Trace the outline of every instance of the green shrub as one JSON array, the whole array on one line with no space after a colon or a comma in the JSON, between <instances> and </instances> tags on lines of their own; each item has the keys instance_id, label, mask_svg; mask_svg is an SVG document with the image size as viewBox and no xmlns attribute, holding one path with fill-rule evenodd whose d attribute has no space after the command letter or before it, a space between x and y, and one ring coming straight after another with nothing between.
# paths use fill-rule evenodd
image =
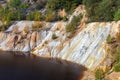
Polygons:
<instances>
[{"instance_id":1,"label":"green shrub","mask_svg":"<svg viewBox=\"0 0 120 80\"><path fill-rule=\"evenodd\" d=\"M8 9L10 10L6 10L8 11L4 13L4 17L3 20L9 22L11 22L11 20L17 20L17 15L13 9Z\"/></svg>"},{"instance_id":2,"label":"green shrub","mask_svg":"<svg viewBox=\"0 0 120 80\"><path fill-rule=\"evenodd\" d=\"M120 63L120 45L118 45L117 50L115 57L117 63Z\"/></svg>"},{"instance_id":3,"label":"green shrub","mask_svg":"<svg viewBox=\"0 0 120 80\"><path fill-rule=\"evenodd\" d=\"M115 12L114 19L116 21L120 20L120 9L119 9Z\"/></svg>"},{"instance_id":4,"label":"green shrub","mask_svg":"<svg viewBox=\"0 0 120 80\"><path fill-rule=\"evenodd\" d=\"M3 14L3 9L1 5L0 7L0 20L2 20L3 15L2 12Z\"/></svg>"},{"instance_id":5,"label":"green shrub","mask_svg":"<svg viewBox=\"0 0 120 80\"><path fill-rule=\"evenodd\" d=\"M56 34L53 34L52 37L53 40L57 38Z\"/></svg>"},{"instance_id":6,"label":"green shrub","mask_svg":"<svg viewBox=\"0 0 120 80\"><path fill-rule=\"evenodd\" d=\"M106 40L106 41L108 44L112 42L112 39L110 35L109 34Z\"/></svg>"},{"instance_id":7,"label":"green shrub","mask_svg":"<svg viewBox=\"0 0 120 80\"><path fill-rule=\"evenodd\" d=\"M81 14L77 16L74 16L70 23L66 25L66 32L69 32L74 33L80 23L81 19L82 19L82 15Z\"/></svg>"},{"instance_id":8,"label":"green shrub","mask_svg":"<svg viewBox=\"0 0 120 80\"><path fill-rule=\"evenodd\" d=\"M10 4L9 2L10 7L14 8L18 8L21 4L21 1L19 0L10 0Z\"/></svg>"},{"instance_id":9,"label":"green shrub","mask_svg":"<svg viewBox=\"0 0 120 80\"><path fill-rule=\"evenodd\" d=\"M19 5L21 6L19 7L24 9L25 8L29 8L30 6L26 3L22 3Z\"/></svg>"},{"instance_id":10,"label":"green shrub","mask_svg":"<svg viewBox=\"0 0 120 80\"><path fill-rule=\"evenodd\" d=\"M41 18L41 13L40 12L36 10L33 14L34 16L34 21L39 21Z\"/></svg>"},{"instance_id":11,"label":"green shrub","mask_svg":"<svg viewBox=\"0 0 120 80\"><path fill-rule=\"evenodd\" d=\"M33 13L29 13L26 17L26 20L33 20L34 18L34 17Z\"/></svg>"},{"instance_id":12,"label":"green shrub","mask_svg":"<svg viewBox=\"0 0 120 80\"><path fill-rule=\"evenodd\" d=\"M56 21L61 20L60 15L59 17L58 13L53 11L54 12L50 11L45 15L45 21L49 22L53 22Z\"/></svg>"},{"instance_id":13,"label":"green shrub","mask_svg":"<svg viewBox=\"0 0 120 80\"><path fill-rule=\"evenodd\" d=\"M114 16L116 11L117 11L120 6L120 0L83 0L83 4L87 5L86 6L87 13L89 18L89 22L92 22L95 21L93 22L98 21L110 21L114 20Z\"/></svg>"},{"instance_id":14,"label":"green shrub","mask_svg":"<svg viewBox=\"0 0 120 80\"><path fill-rule=\"evenodd\" d=\"M47 4L47 8L51 10L55 10L59 8L59 0L48 0Z\"/></svg>"},{"instance_id":15,"label":"green shrub","mask_svg":"<svg viewBox=\"0 0 120 80\"><path fill-rule=\"evenodd\" d=\"M117 47L114 59L115 59L115 62L113 68L114 66L114 71L119 72L120 72L120 45L117 46L119 47Z\"/></svg>"},{"instance_id":16,"label":"green shrub","mask_svg":"<svg viewBox=\"0 0 120 80\"><path fill-rule=\"evenodd\" d=\"M103 80L102 70L100 69L98 69L95 73L95 80Z\"/></svg>"},{"instance_id":17,"label":"green shrub","mask_svg":"<svg viewBox=\"0 0 120 80\"><path fill-rule=\"evenodd\" d=\"M64 22L68 20L67 17L68 16L64 16L62 19Z\"/></svg>"},{"instance_id":18,"label":"green shrub","mask_svg":"<svg viewBox=\"0 0 120 80\"><path fill-rule=\"evenodd\" d=\"M37 10L44 8L46 5L47 1L39 1L41 2L38 1L36 5L36 9L39 9Z\"/></svg>"},{"instance_id":19,"label":"green shrub","mask_svg":"<svg viewBox=\"0 0 120 80\"><path fill-rule=\"evenodd\" d=\"M120 72L120 63L115 63L114 66L114 71L116 72Z\"/></svg>"},{"instance_id":20,"label":"green shrub","mask_svg":"<svg viewBox=\"0 0 120 80\"><path fill-rule=\"evenodd\" d=\"M10 20L16 20L20 19L20 14L18 10L18 12L13 10L14 9L10 9L9 12L8 12L6 17L8 18L6 20L10 19L8 20L12 21ZM18 18L18 16L19 16L19 17Z\"/></svg>"},{"instance_id":21,"label":"green shrub","mask_svg":"<svg viewBox=\"0 0 120 80\"><path fill-rule=\"evenodd\" d=\"M15 20L22 20L26 19L25 16L26 18L25 10L24 12L23 8L28 8L29 7L28 4L23 3L22 4L20 0L10 0L10 4L9 2L4 8L0 8L0 20L10 22L8 21Z\"/></svg>"},{"instance_id":22,"label":"green shrub","mask_svg":"<svg viewBox=\"0 0 120 80\"><path fill-rule=\"evenodd\" d=\"M26 13L27 11L25 10L32 6L29 6L31 5L23 2L20 1L22 0L10 0L10 1L3 9L0 5L0 20L6 21L7 19L7 21L16 20L25 20L25 19L29 20L33 20L37 21L43 19L41 20L51 21L49 22L53 21L57 21L62 19L58 14L57 11L58 13L58 9L65 9L66 11L70 11L70 12L74 10L72 9L75 9L80 3L81 5L82 0L71 0L73 1L65 0L50 0L44 1L38 0L34 0L36 3L36 10L35 12L27 13ZM45 7L46 7L47 7L47 9L45 13L45 16L41 16L41 13L39 13L39 10ZM63 21L66 21L67 19L68 18L64 17L63 16Z\"/></svg>"},{"instance_id":23,"label":"green shrub","mask_svg":"<svg viewBox=\"0 0 120 80\"><path fill-rule=\"evenodd\" d=\"M3 15L2 20L5 21L10 22L11 21L24 19L24 17L23 12L22 12L19 10L15 11L14 9L8 9L7 11L6 9L4 13L3 11Z\"/></svg>"},{"instance_id":24,"label":"green shrub","mask_svg":"<svg viewBox=\"0 0 120 80\"><path fill-rule=\"evenodd\" d=\"M7 18L6 18L9 12L8 6L3 7L5 8L1 7L0 8L0 20L5 21L6 21Z\"/></svg>"},{"instance_id":25,"label":"green shrub","mask_svg":"<svg viewBox=\"0 0 120 80\"><path fill-rule=\"evenodd\" d=\"M47 4L47 8L51 10L64 9L67 11L73 11L73 9L74 9L83 2L81 1L83 0L70 0L72 1L68 0L48 0Z\"/></svg>"}]
</instances>

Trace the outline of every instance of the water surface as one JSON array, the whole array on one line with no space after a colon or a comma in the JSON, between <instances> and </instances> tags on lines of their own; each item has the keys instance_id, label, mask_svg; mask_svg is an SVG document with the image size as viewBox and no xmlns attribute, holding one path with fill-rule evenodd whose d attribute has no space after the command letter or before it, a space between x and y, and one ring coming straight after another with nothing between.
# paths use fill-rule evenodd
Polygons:
<instances>
[{"instance_id":1,"label":"water surface","mask_svg":"<svg viewBox=\"0 0 120 80\"><path fill-rule=\"evenodd\" d=\"M4 51L0 52L0 80L77 80L82 78L83 74L83 73L85 69L84 67L71 62L66 61L58 59L52 58L43 58L34 56L29 54L30 53L14 52L2 52Z\"/></svg>"}]
</instances>

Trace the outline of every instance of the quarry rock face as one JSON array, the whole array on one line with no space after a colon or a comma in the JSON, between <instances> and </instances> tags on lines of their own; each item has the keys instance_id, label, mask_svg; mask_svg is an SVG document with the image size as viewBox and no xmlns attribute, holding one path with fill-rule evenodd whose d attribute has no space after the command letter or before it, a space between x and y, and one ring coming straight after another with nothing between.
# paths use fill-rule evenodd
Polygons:
<instances>
[{"instance_id":1,"label":"quarry rock face","mask_svg":"<svg viewBox=\"0 0 120 80\"><path fill-rule=\"evenodd\" d=\"M95 69L105 58L107 54L106 41L107 38L110 33L111 36L115 36L117 33L117 29L118 31L120 22L114 22L108 23L110 22L102 23L96 22L87 24L87 25L80 27L84 27L83 29L79 31L78 29L77 33L71 38L69 38L68 39L67 34L65 31L65 25L67 25L61 22L59 22L54 24L51 30L49 30L49 32L45 39L43 40L41 44L40 44L30 52L34 53L33 54L44 57L50 57L59 58L71 61L76 63L81 64L90 69ZM52 37L52 34L57 34L55 35L59 38L53 40L51 37ZM62 30L57 30L59 25L60 24L64 24L60 26Z\"/></svg>"},{"instance_id":2,"label":"quarry rock face","mask_svg":"<svg viewBox=\"0 0 120 80\"><path fill-rule=\"evenodd\" d=\"M33 31L32 29L32 25L36 22L30 21L18 21L20 22L16 22L12 25L4 32L0 32L0 37L1 35L0 40L0 48L1 50L14 51L22 51L26 52L31 50L37 46L43 39L44 38L46 37L46 34L43 34L48 32L46 30L47 28L43 30L39 31ZM47 23L46 24L47 26Z\"/></svg>"},{"instance_id":3,"label":"quarry rock face","mask_svg":"<svg viewBox=\"0 0 120 80\"><path fill-rule=\"evenodd\" d=\"M78 8L77 8L73 14L73 15L70 16L69 21L65 22L61 22L63 21L48 23L50 22L44 22L26 21L17 21L12 25L4 32L0 32L0 48L1 50L14 51L25 51L23 52L29 51L33 54L38 55L36 56L47 57L58 58L74 62L80 64L81 64L91 70L94 70L105 58L107 54L106 41L107 38L110 33L111 37L115 37L118 32L119 34L120 21L116 22L96 22L85 24L86 18L84 13L85 13L84 7L80 7ZM76 16L81 13L84 14L81 23L78 27L78 28L71 38L68 35L70 34L66 32L65 28L68 23L72 20L73 16ZM33 25L39 24L39 23L43 26L39 28L41 29L35 30L33 29ZM54 39L52 38L55 34L56 38Z\"/></svg>"}]
</instances>

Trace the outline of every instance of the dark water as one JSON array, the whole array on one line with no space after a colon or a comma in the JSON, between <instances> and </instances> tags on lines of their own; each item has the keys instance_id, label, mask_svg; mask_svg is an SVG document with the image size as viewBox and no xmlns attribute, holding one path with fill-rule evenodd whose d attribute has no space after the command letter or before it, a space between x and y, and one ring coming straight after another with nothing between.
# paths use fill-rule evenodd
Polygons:
<instances>
[{"instance_id":1,"label":"dark water","mask_svg":"<svg viewBox=\"0 0 120 80\"><path fill-rule=\"evenodd\" d=\"M13 52L0 52L0 80L80 80L82 78L83 74L83 73L85 69L83 66L80 66L74 63L62 60L50 58L49 59L47 58L39 58L35 56L28 54L30 53Z\"/></svg>"}]
</instances>

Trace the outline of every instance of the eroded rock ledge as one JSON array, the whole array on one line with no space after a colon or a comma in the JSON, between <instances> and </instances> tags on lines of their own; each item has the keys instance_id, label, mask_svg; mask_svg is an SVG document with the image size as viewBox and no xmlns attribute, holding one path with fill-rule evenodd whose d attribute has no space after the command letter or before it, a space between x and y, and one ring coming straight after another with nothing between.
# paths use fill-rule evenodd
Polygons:
<instances>
[{"instance_id":1,"label":"eroded rock ledge","mask_svg":"<svg viewBox=\"0 0 120 80\"><path fill-rule=\"evenodd\" d=\"M39 30L34 30L33 27L35 25L41 24L41 22L27 21L18 21L20 22L16 22L11 26L4 32L0 32L0 37L1 35L0 40L0 48L1 50L12 51L22 51L26 52L31 50L40 44L42 41L46 36L49 29L51 28L52 24L51 22L51 24L47 23L45 24L46 26L47 27L41 26L41 30L37 31ZM48 25L50 26L47 26Z\"/></svg>"}]
</instances>

